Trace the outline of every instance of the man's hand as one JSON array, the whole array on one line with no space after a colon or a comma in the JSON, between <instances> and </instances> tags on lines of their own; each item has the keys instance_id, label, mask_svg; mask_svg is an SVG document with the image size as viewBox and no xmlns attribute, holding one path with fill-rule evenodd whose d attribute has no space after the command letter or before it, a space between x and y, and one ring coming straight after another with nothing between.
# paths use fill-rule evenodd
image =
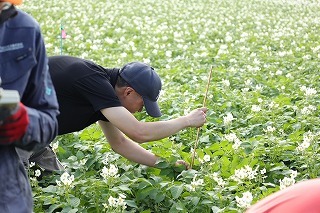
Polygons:
<instances>
[{"instance_id":1,"label":"man's hand","mask_svg":"<svg viewBox=\"0 0 320 213\"><path fill-rule=\"evenodd\" d=\"M188 163L183 160L177 160L175 164L175 166L180 166L181 165L185 166L185 170L189 170L191 168L189 164L190 163Z\"/></svg>"},{"instance_id":2,"label":"man's hand","mask_svg":"<svg viewBox=\"0 0 320 213\"><path fill-rule=\"evenodd\" d=\"M201 107L203 108L199 108L192 111L187 115L185 116L187 120L189 128L190 127L201 127L206 121L206 113L208 109L205 107Z\"/></svg>"},{"instance_id":3,"label":"man's hand","mask_svg":"<svg viewBox=\"0 0 320 213\"><path fill-rule=\"evenodd\" d=\"M29 119L26 107L21 103L19 103L16 109L8 116L1 121L0 122L0 145L8 145L15 142L19 140L23 137L26 132L29 123Z\"/></svg>"}]
</instances>

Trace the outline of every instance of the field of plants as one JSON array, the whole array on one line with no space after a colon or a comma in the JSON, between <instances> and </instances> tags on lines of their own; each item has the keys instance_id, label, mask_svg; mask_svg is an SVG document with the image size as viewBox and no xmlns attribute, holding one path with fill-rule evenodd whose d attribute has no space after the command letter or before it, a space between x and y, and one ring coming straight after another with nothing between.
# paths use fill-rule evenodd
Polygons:
<instances>
[{"instance_id":1,"label":"field of plants","mask_svg":"<svg viewBox=\"0 0 320 213\"><path fill-rule=\"evenodd\" d=\"M36 166L31 167L29 172L34 195L34 212L79 212L83 213L116 212L195 212L199 213L220 212L244 212L248 207L267 195L303 180L320 176L320 31L320 0L202 0L88 0L84 1L70 0L49 1L45 0L26 0L21 8L32 15L40 24L49 56L64 54L90 59L105 67L120 67L131 61L141 61L151 64L163 79L163 89L159 102L163 115L159 120L171 119L202 106L209 72L212 65L213 72L206 103L208 108L207 123L201 128L193 167L189 170L174 165L175 161L181 159L191 163L197 131L191 128L165 139L141 145L162 158L155 169L131 162L112 151L98 125L93 125L80 132L60 136L51 144L67 170L63 173L46 174ZM143 112L135 114L138 119L146 122L156 120ZM66 37L61 38L61 28L66 32Z\"/></svg>"}]
</instances>

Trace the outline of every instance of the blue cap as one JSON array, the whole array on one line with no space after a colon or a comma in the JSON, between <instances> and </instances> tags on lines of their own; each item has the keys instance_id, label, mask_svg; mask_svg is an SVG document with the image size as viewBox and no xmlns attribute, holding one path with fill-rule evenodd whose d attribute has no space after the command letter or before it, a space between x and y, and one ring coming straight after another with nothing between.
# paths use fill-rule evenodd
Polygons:
<instances>
[{"instance_id":1,"label":"blue cap","mask_svg":"<svg viewBox=\"0 0 320 213\"><path fill-rule=\"evenodd\" d=\"M149 115L153 117L159 117L162 115L158 106L157 101L158 100L162 85L160 78L156 72L155 72L154 68L144 63L140 62L131 62L122 67L119 72L120 76L139 94L142 96L146 110Z\"/></svg>"}]
</instances>

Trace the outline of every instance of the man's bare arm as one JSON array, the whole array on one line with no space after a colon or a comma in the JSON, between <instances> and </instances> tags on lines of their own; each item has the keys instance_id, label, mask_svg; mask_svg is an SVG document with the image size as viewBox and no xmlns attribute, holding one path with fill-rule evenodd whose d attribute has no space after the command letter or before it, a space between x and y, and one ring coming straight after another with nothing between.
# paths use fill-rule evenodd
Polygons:
<instances>
[{"instance_id":1,"label":"man's bare arm","mask_svg":"<svg viewBox=\"0 0 320 213\"><path fill-rule=\"evenodd\" d=\"M110 145L115 152L132 161L141 164L154 167L158 157L145 149L138 144L125 137L121 131L120 131L114 126L109 122L102 121L98 121L99 124Z\"/></svg>"},{"instance_id":2,"label":"man's bare arm","mask_svg":"<svg viewBox=\"0 0 320 213\"><path fill-rule=\"evenodd\" d=\"M187 127L199 127L203 125L206 120L206 116L207 108L200 108L192 111L192 112L185 116L178 117L178 118L166 121L148 122L141 122L136 119L130 112L123 107L112 107L112 108L101 109L102 114L117 128L131 139L137 142L141 143L151 141L159 140L172 135Z\"/></svg>"}]
</instances>

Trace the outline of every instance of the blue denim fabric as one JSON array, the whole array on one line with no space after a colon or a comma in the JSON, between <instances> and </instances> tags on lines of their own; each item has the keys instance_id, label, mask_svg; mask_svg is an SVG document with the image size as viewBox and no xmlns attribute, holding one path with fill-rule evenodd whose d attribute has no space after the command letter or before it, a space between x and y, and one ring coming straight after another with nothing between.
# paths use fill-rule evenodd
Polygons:
<instances>
[{"instance_id":1,"label":"blue denim fabric","mask_svg":"<svg viewBox=\"0 0 320 213\"><path fill-rule=\"evenodd\" d=\"M18 141L11 145L0 145L0 213L28 213L33 211L31 187L23 165L16 152L16 147L26 150L36 150L47 146L54 138L57 134L58 129L57 116L59 113L56 95L48 69L48 60L46 54L45 47L38 24L31 16L17 9L17 15L0 24L0 75L2 82L0 86L5 89L16 90L18 91L22 102L27 108L29 119L29 123L26 134L21 141ZM13 6L11 9L16 10Z\"/></svg>"},{"instance_id":2,"label":"blue denim fabric","mask_svg":"<svg viewBox=\"0 0 320 213\"><path fill-rule=\"evenodd\" d=\"M23 165L20 160L16 153L14 146L2 146L0 149L0 161L1 159L0 168L0 213L28 213L32 212L33 206L32 195L31 190L26 172Z\"/></svg>"}]
</instances>

